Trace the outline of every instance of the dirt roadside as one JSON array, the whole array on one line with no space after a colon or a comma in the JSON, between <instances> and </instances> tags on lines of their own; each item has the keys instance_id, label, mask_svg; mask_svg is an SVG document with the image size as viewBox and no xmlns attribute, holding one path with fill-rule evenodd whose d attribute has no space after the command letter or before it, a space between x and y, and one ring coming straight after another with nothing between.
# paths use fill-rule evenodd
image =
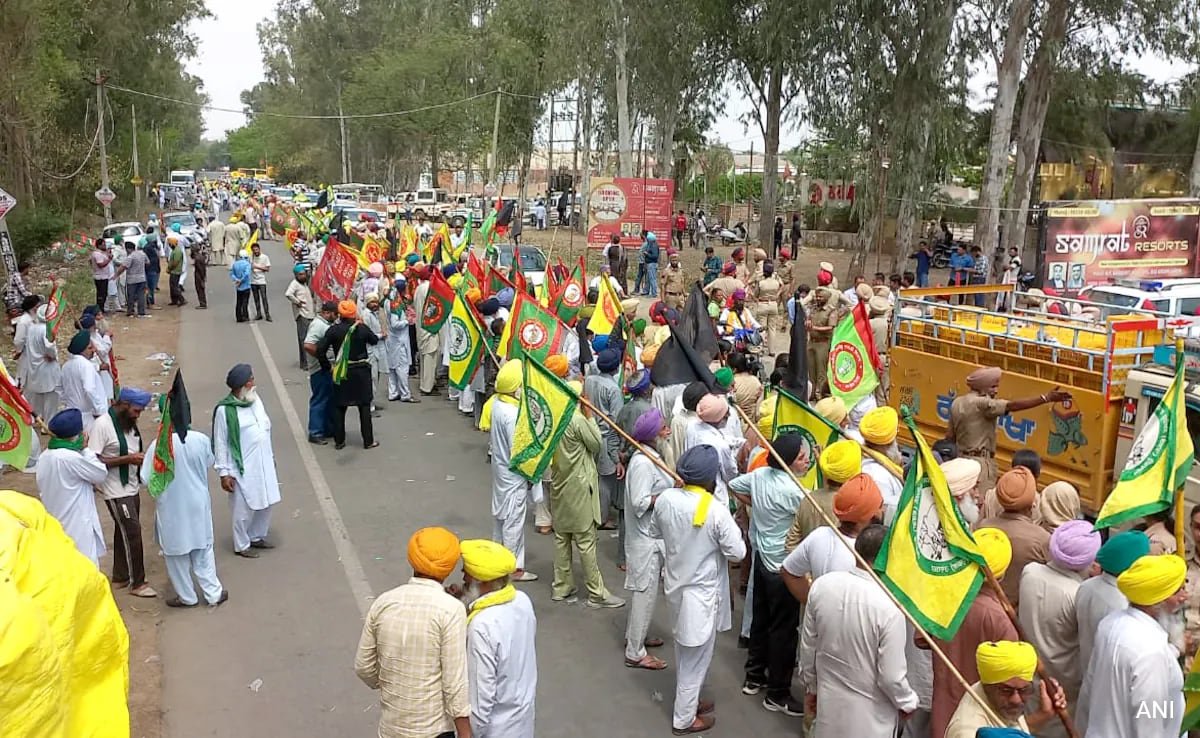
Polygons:
<instances>
[{"instance_id":1,"label":"dirt roadside","mask_svg":"<svg viewBox=\"0 0 1200 738\"><path fill-rule=\"evenodd\" d=\"M114 591L114 597L129 632L130 648L130 680L129 703L132 738L159 738L162 733L161 681L162 669L159 654L159 627L166 609L163 599L169 592L163 560L153 539L153 504L142 491L142 521L144 554L148 580L161 596L155 599L141 599L130 596L124 589ZM171 376L160 360L146 360L147 356L158 353L175 356L179 344L180 308L168 307L150 311L153 317L147 319L127 318L122 314L109 316L121 385L129 387L139 387L154 394L168 389ZM8 469L0 478L0 486L36 495L35 477ZM156 432L159 416L153 405L143 413L138 426L147 445ZM113 540L112 519L101 506L100 515L107 544L111 548ZM60 356L66 356L66 344L74 332L73 326L64 325L59 337ZM111 551L101 559L100 569L107 576L111 574ZM11 358L11 335L6 334L1 343ZM69 309L68 320L73 321L78 314L78 306ZM160 301L166 301L165 286L159 292Z\"/></svg>"}]
</instances>

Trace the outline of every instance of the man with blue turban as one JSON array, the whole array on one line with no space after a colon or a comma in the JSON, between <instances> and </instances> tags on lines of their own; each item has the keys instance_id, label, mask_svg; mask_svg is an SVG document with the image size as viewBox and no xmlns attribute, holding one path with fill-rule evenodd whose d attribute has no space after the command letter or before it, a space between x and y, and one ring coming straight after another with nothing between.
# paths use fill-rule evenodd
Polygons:
<instances>
[{"instance_id":1,"label":"man with blue turban","mask_svg":"<svg viewBox=\"0 0 1200 738\"><path fill-rule=\"evenodd\" d=\"M66 409L56 414L48 423L51 436L48 450L42 451L37 460L35 478L40 498L47 511L61 524L64 531L74 542L80 552L98 566L99 557L105 552L105 545L95 500L95 488L105 480L107 468L91 449L86 448L82 414L76 409Z\"/></svg>"},{"instance_id":2,"label":"man with blue turban","mask_svg":"<svg viewBox=\"0 0 1200 738\"><path fill-rule=\"evenodd\" d=\"M142 412L151 400L150 394L140 389L128 387L122 389L116 401L105 414L94 421L86 444L107 467L106 478L97 487L114 521L113 565L112 580L114 588L129 587L131 594L138 597L154 597L158 594L146 583L140 517L140 470L143 460L142 441L137 422Z\"/></svg>"},{"instance_id":3,"label":"man with blue turban","mask_svg":"<svg viewBox=\"0 0 1200 738\"><path fill-rule=\"evenodd\" d=\"M62 367L61 373L62 401L64 407L79 410L84 417L84 429L89 431L96 418L107 413L111 394L106 394L97 366L93 361L95 349L89 330L81 330L72 337L68 347L69 357Z\"/></svg>"},{"instance_id":4,"label":"man with blue turban","mask_svg":"<svg viewBox=\"0 0 1200 738\"><path fill-rule=\"evenodd\" d=\"M667 489L659 495L654 505L650 531L664 542L664 593L670 606L674 627L677 679L673 713L673 732L678 735L708 731L715 723L714 703L699 698L712 658L717 632L730 630L732 626L728 562L744 560L747 551L741 533L727 507L712 498L721 464L717 450L705 444L687 449L678 461L677 472L683 483L682 488Z\"/></svg>"},{"instance_id":5,"label":"man with blue turban","mask_svg":"<svg viewBox=\"0 0 1200 738\"><path fill-rule=\"evenodd\" d=\"M606 421L598 419L603 438L603 445L597 458L597 472L599 476L601 530L614 530L619 527L610 520L610 512L613 507L620 507L622 492L617 470L622 442L618 434ZM605 348L598 353L596 360L597 373L588 375L584 380L583 395L594 406L608 417L615 420L623 405L623 395L615 377L622 361L622 352L613 348Z\"/></svg>"}]
</instances>

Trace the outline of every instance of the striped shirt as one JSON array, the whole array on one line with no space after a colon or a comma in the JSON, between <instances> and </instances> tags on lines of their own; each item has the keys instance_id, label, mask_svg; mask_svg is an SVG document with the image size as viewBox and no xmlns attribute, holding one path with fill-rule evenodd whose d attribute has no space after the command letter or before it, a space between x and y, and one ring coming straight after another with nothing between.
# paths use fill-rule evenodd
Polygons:
<instances>
[{"instance_id":1,"label":"striped shirt","mask_svg":"<svg viewBox=\"0 0 1200 738\"><path fill-rule=\"evenodd\" d=\"M363 628L355 662L355 673L371 688L380 690L381 714L378 731L379 738L426 738L454 730L453 718L470 716L466 659L466 610L457 599L443 591L442 585L432 580L414 577L406 583L381 595L372 605Z\"/></svg>"}]
</instances>

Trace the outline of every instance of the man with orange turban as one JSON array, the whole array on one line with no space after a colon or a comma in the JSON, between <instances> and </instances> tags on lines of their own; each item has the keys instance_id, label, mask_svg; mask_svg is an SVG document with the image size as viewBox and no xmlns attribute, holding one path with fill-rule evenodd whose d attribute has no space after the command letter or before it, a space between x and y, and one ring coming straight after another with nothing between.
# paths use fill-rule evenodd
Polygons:
<instances>
[{"instance_id":1,"label":"man with orange turban","mask_svg":"<svg viewBox=\"0 0 1200 738\"><path fill-rule=\"evenodd\" d=\"M839 523L837 530L825 525L816 528L788 555L783 564L783 579L793 597L802 604L806 602L811 582L831 571L851 571L856 567L856 561L848 546L837 538L839 537L852 546L859 533L869 525L881 521L884 509L882 493L872 477L864 472L852 477L839 487L833 496L833 511Z\"/></svg>"},{"instance_id":2,"label":"man with orange turban","mask_svg":"<svg viewBox=\"0 0 1200 738\"><path fill-rule=\"evenodd\" d=\"M1108 615L1100 624L1081 690L1077 722L1081 734L1092 735L1173 738L1181 733L1181 723L1184 713L1183 674L1178 661L1178 653L1162 624L1175 617L1186 604L1188 593L1185 586L1187 567L1183 558L1173 554L1143 555L1117 577L1117 587L1129 602L1129 607Z\"/></svg>"},{"instance_id":3,"label":"man with orange turban","mask_svg":"<svg viewBox=\"0 0 1200 738\"><path fill-rule=\"evenodd\" d=\"M1032 473L1026 467L1015 467L999 478L995 486L996 497L1003 510L999 515L985 518L979 522L979 527L990 527L1003 530L1011 542L1013 550L1012 575L1002 582L1005 594L1015 609L1019 605L1021 573L1030 562L1047 563L1051 533L1033 521L1032 513L1037 493L1036 482Z\"/></svg>"},{"instance_id":4,"label":"man with orange turban","mask_svg":"<svg viewBox=\"0 0 1200 738\"><path fill-rule=\"evenodd\" d=\"M443 583L458 564L461 555L459 538L445 528L431 527L418 530L408 541L407 555L414 574L408 582L382 594L374 601L365 619L355 661L355 672L370 688L380 690L381 710L378 735L382 738L406 738L413 736L469 735L471 731L467 660L467 615L462 603L443 589Z\"/></svg>"},{"instance_id":5,"label":"man with orange turban","mask_svg":"<svg viewBox=\"0 0 1200 738\"><path fill-rule=\"evenodd\" d=\"M973 372L964 379L970 391L959 395L952 401L946 437L957 445L960 456L978 459L983 467L978 485L981 490L990 490L998 475L995 460L997 431L996 426L997 419L1009 414L1031 409L1046 404L1052 404L1070 400L1071 393L1056 389L1036 397L1011 400L997 398L1002 370L996 367L983 367Z\"/></svg>"},{"instance_id":6,"label":"man with orange turban","mask_svg":"<svg viewBox=\"0 0 1200 738\"><path fill-rule=\"evenodd\" d=\"M361 436L365 448L370 449L378 445L374 438L371 411L374 390L373 375L368 356L368 347L378 344L381 339L359 319L357 306L352 300L343 300L338 305L339 321L328 329L317 344L316 355L323 369L330 371L333 383L333 406L331 410L335 448L343 449L346 441L345 418L347 408L353 406L358 408ZM349 341L347 352L348 360L343 374L335 369L329 357L339 357L343 343Z\"/></svg>"}]
</instances>

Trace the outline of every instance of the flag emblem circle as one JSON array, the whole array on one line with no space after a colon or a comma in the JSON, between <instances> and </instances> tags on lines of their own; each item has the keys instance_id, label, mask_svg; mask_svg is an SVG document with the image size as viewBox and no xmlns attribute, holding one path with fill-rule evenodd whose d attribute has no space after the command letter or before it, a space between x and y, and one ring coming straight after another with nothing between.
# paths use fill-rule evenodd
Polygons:
<instances>
[{"instance_id":1,"label":"flag emblem circle","mask_svg":"<svg viewBox=\"0 0 1200 738\"><path fill-rule=\"evenodd\" d=\"M552 430L552 415L548 404L542 394L532 389L527 389L526 398L530 421L530 429L538 445L544 447L548 441Z\"/></svg>"},{"instance_id":2,"label":"flag emblem circle","mask_svg":"<svg viewBox=\"0 0 1200 738\"><path fill-rule=\"evenodd\" d=\"M46 304L47 308L44 323L51 323L59 317L59 306L56 300L51 300Z\"/></svg>"},{"instance_id":3,"label":"flag emblem circle","mask_svg":"<svg viewBox=\"0 0 1200 738\"><path fill-rule=\"evenodd\" d=\"M451 360L456 361L461 361L466 359L470 352L470 348L471 344L466 326L463 320L456 316L451 316L450 321L450 338L449 351Z\"/></svg>"},{"instance_id":4,"label":"flag emblem circle","mask_svg":"<svg viewBox=\"0 0 1200 738\"><path fill-rule=\"evenodd\" d=\"M821 451L821 447L817 440L808 429L794 424L779 425L776 429L776 437L785 434L792 434L799 435L801 439L801 446L798 458L804 458L811 462L818 458Z\"/></svg>"},{"instance_id":5,"label":"flag emblem circle","mask_svg":"<svg viewBox=\"0 0 1200 738\"><path fill-rule=\"evenodd\" d=\"M440 302L433 300L428 300L423 311L423 319L427 325L439 322L443 317L444 309Z\"/></svg>"},{"instance_id":6,"label":"flag emblem circle","mask_svg":"<svg viewBox=\"0 0 1200 738\"><path fill-rule=\"evenodd\" d=\"M0 407L0 453L7 452L14 450L19 446L22 437L17 419L5 408Z\"/></svg>"},{"instance_id":7,"label":"flag emblem circle","mask_svg":"<svg viewBox=\"0 0 1200 738\"><path fill-rule=\"evenodd\" d=\"M831 369L831 381L838 390L844 392L850 392L859 385L863 378L865 362L863 356L857 347L847 343L842 343L834 348L829 360Z\"/></svg>"},{"instance_id":8,"label":"flag emblem circle","mask_svg":"<svg viewBox=\"0 0 1200 738\"><path fill-rule=\"evenodd\" d=\"M549 338L548 334L544 326L535 320L531 319L521 324L518 329L518 335L523 346L528 350L535 351L545 346Z\"/></svg>"},{"instance_id":9,"label":"flag emblem circle","mask_svg":"<svg viewBox=\"0 0 1200 738\"><path fill-rule=\"evenodd\" d=\"M1136 438L1130 450L1126 466L1121 476L1138 476L1144 474L1163 457L1168 442L1167 433L1163 432L1165 424L1158 410L1162 409L1166 414L1165 403L1160 403L1148 418L1146 424Z\"/></svg>"},{"instance_id":10,"label":"flag emblem circle","mask_svg":"<svg viewBox=\"0 0 1200 738\"><path fill-rule=\"evenodd\" d=\"M967 566L969 561L957 555L950 549L937 508L933 492L927 480L922 480L910 513L910 529L921 569L928 574L943 576L949 576L957 573Z\"/></svg>"},{"instance_id":11,"label":"flag emblem circle","mask_svg":"<svg viewBox=\"0 0 1200 738\"><path fill-rule=\"evenodd\" d=\"M571 281L565 287L562 294L562 300L565 305L573 308L583 305L584 295L582 289L578 283Z\"/></svg>"}]
</instances>

